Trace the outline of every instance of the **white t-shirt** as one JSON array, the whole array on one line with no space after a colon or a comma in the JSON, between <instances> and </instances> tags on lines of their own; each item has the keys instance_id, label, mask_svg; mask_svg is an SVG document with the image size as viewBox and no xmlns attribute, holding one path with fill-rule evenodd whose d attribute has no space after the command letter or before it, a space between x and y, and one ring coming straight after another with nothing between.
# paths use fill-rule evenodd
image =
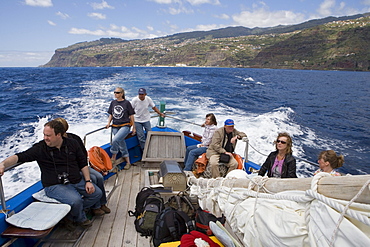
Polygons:
<instances>
[{"instance_id":1,"label":"white t-shirt","mask_svg":"<svg viewBox=\"0 0 370 247\"><path fill-rule=\"evenodd\" d=\"M144 122L150 121L151 116L148 108L151 107L152 109L155 105L153 101L150 97L146 96L145 95L145 99L143 101L138 98L138 96L137 96L132 100L131 104L135 111L135 116L134 114L135 122L145 123Z\"/></svg>"}]
</instances>

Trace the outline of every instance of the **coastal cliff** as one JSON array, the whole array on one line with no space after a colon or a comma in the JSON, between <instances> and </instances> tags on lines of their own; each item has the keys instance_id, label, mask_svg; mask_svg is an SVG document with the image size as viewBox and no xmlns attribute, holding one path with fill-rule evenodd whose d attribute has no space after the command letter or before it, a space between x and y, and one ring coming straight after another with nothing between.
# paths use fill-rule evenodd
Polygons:
<instances>
[{"instance_id":1,"label":"coastal cliff","mask_svg":"<svg viewBox=\"0 0 370 247\"><path fill-rule=\"evenodd\" d=\"M370 71L370 17L362 14L360 18L325 19L324 23L310 21L299 25L260 29L250 29L242 27L233 27L205 32L194 32L177 34L161 38L129 41L115 38L105 38L95 41L78 43L65 48L57 49L51 60L42 67L70 67L155 66L179 66L261 68L294 69L339 70Z\"/></svg>"}]
</instances>

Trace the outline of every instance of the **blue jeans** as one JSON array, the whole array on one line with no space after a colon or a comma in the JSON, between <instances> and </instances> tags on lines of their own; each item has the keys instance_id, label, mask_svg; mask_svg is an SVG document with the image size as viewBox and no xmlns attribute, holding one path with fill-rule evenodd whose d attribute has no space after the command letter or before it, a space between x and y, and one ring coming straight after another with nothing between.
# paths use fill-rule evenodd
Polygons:
<instances>
[{"instance_id":1,"label":"blue jeans","mask_svg":"<svg viewBox=\"0 0 370 247\"><path fill-rule=\"evenodd\" d=\"M91 179L93 182L93 183L97 185L102 192L102 195L100 199L100 204L103 205L107 204L106 191L105 192L104 182L104 178L102 174L91 167L89 167L90 175Z\"/></svg>"},{"instance_id":2,"label":"blue jeans","mask_svg":"<svg viewBox=\"0 0 370 247\"><path fill-rule=\"evenodd\" d=\"M116 154L121 151L122 157L128 157L129 155L126 144L125 139L130 132L130 126L124 126L122 127L111 127L113 128L112 131L114 135L111 146L110 151L112 154Z\"/></svg>"},{"instance_id":3,"label":"blue jeans","mask_svg":"<svg viewBox=\"0 0 370 247\"><path fill-rule=\"evenodd\" d=\"M79 183L75 184L70 184L72 183L66 185L60 184L45 187L45 191L46 195L59 201L62 203L67 204L71 206L71 210L68 215L71 220L77 222L82 222L87 219L85 214L84 209L93 208L93 209L100 208L100 199L102 195L102 191L94 184L95 189L94 193L90 194L86 193L84 178Z\"/></svg>"},{"instance_id":4,"label":"blue jeans","mask_svg":"<svg viewBox=\"0 0 370 247\"><path fill-rule=\"evenodd\" d=\"M199 147L198 149L197 145L187 146L186 153L184 163L184 170L187 171L192 171L192 167L195 161L199 156L207 151L207 147Z\"/></svg>"},{"instance_id":5,"label":"blue jeans","mask_svg":"<svg viewBox=\"0 0 370 247\"><path fill-rule=\"evenodd\" d=\"M144 131L145 128L145 132L148 133L148 131L151 131L151 125L150 121L146 121L148 122L139 123L141 122L135 122L135 125L137 137L139 141L141 149L144 150L146 138Z\"/></svg>"}]
</instances>

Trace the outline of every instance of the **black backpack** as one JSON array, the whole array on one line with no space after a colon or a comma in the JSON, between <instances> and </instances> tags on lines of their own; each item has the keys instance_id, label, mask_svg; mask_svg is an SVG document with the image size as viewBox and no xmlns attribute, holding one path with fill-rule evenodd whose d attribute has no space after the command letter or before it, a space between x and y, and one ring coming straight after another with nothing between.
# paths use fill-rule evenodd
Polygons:
<instances>
[{"instance_id":1,"label":"black backpack","mask_svg":"<svg viewBox=\"0 0 370 247\"><path fill-rule=\"evenodd\" d=\"M190 197L187 192L183 191L182 191L175 195L170 197L168 201L165 205L184 212L189 216L191 220L195 219L196 208L200 207L199 206L198 202Z\"/></svg>"},{"instance_id":2,"label":"black backpack","mask_svg":"<svg viewBox=\"0 0 370 247\"><path fill-rule=\"evenodd\" d=\"M159 214L158 214L154 224L153 241L154 246L157 247L162 243L170 242L175 241L179 241L181 238L181 236L195 229L194 225L192 221L187 214L182 211L177 210L171 207L165 209Z\"/></svg>"},{"instance_id":3,"label":"black backpack","mask_svg":"<svg viewBox=\"0 0 370 247\"><path fill-rule=\"evenodd\" d=\"M141 233L142 236L150 236L153 234L154 224L157 216L164 208L164 203L163 199L158 192L155 192L152 188L145 187L136 195L136 201L135 212L131 211L132 210L128 211L129 216L135 216L134 225L135 223L135 228L137 232Z\"/></svg>"}]
</instances>

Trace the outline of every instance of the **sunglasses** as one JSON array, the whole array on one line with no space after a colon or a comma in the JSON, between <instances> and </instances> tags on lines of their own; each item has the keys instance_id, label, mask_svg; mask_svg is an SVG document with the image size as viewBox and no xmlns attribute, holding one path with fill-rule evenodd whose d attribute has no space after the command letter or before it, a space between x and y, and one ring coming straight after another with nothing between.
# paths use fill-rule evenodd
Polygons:
<instances>
[{"instance_id":1,"label":"sunglasses","mask_svg":"<svg viewBox=\"0 0 370 247\"><path fill-rule=\"evenodd\" d=\"M116 91L113 93L118 94L123 93L121 92L116 92Z\"/></svg>"},{"instance_id":2,"label":"sunglasses","mask_svg":"<svg viewBox=\"0 0 370 247\"><path fill-rule=\"evenodd\" d=\"M284 144L288 143L286 141L278 140L277 139L276 143L280 143Z\"/></svg>"}]
</instances>

